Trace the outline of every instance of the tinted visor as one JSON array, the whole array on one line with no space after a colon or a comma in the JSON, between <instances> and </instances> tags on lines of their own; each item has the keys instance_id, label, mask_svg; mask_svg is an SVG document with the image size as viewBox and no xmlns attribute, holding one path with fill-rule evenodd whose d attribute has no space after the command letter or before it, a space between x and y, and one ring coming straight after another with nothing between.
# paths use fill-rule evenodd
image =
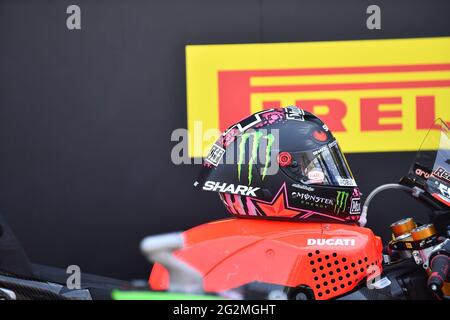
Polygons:
<instances>
[{"instance_id":1,"label":"tinted visor","mask_svg":"<svg viewBox=\"0 0 450 320\"><path fill-rule=\"evenodd\" d=\"M303 184L337 186L344 186L348 187L357 186L346 160L339 147L335 139L333 141L315 150L303 152L289 152L292 158L292 162L290 166L280 167L282 171L292 179Z\"/></svg>"}]
</instances>

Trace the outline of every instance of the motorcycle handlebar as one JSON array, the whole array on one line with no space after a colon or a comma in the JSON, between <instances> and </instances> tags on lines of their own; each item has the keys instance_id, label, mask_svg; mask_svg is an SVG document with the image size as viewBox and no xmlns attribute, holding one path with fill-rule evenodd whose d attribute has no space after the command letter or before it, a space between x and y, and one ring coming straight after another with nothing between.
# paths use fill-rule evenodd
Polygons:
<instances>
[{"instance_id":1,"label":"motorcycle handlebar","mask_svg":"<svg viewBox=\"0 0 450 320\"><path fill-rule=\"evenodd\" d=\"M446 281L449 282L449 265L450 259L447 255L443 254L438 254L431 259L430 265L431 273L428 279L428 287L435 293L439 295L443 286Z\"/></svg>"}]
</instances>

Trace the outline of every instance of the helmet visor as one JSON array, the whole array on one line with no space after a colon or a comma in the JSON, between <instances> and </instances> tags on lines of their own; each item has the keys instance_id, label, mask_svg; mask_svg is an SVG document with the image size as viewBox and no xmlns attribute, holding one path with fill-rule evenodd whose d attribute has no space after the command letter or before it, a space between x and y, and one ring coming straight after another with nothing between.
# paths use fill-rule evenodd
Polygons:
<instances>
[{"instance_id":1,"label":"helmet visor","mask_svg":"<svg viewBox=\"0 0 450 320\"><path fill-rule=\"evenodd\" d=\"M281 167L282 171L296 181L303 184L337 186L344 186L349 187L356 186L356 183L346 160L338 145L336 140L333 141L315 150L303 152L290 152L292 158L292 162L290 166Z\"/></svg>"}]
</instances>

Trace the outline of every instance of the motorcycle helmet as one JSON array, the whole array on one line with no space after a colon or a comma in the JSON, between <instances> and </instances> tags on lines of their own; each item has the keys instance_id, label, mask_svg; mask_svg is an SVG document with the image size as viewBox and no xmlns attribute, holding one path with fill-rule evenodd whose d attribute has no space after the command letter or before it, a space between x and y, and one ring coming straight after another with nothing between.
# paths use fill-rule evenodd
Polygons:
<instances>
[{"instance_id":1,"label":"motorcycle helmet","mask_svg":"<svg viewBox=\"0 0 450 320\"><path fill-rule=\"evenodd\" d=\"M356 222L360 215L360 193L347 162L336 140L327 126L316 116L295 106L276 108L258 112L229 127L216 141L208 154L203 160L202 169L194 186L201 190L217 192L228 211L234 216L243 217L305 221L334 222Z\"/></svg>"}]
</instances>

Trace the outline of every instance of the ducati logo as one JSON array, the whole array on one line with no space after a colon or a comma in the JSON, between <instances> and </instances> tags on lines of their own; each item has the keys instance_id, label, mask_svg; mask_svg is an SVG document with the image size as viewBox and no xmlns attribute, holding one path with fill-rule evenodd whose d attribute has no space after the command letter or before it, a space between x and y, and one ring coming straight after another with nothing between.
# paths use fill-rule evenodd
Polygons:
<instances>
[{"instance_id":1,"label":"ducati logo","mask_svg":"<svg viewBox=\"0 0 450 320\"><path fill-rule=\"evenodd\" d=\"M255 192L261 188L257 187L253 187L241 185L237 185L217 182L211 181L207 181L204 185L202 189L208 191L214 191L218 192L227 193L237 194L245 196L251 196L256 197L256 196Z\"/></svg>"},{"instance_id":2,"label":"ducati logo","mask_svg":"<svg viewBox=\"0 0 450 320\"><path fill-rule=\"evenodd\" d=\"M355 239L342 238L318 239L310 238L308 239L307 240L307 245L310 246L355 246L356 242Z\"/></svg>"}]
</instances>

